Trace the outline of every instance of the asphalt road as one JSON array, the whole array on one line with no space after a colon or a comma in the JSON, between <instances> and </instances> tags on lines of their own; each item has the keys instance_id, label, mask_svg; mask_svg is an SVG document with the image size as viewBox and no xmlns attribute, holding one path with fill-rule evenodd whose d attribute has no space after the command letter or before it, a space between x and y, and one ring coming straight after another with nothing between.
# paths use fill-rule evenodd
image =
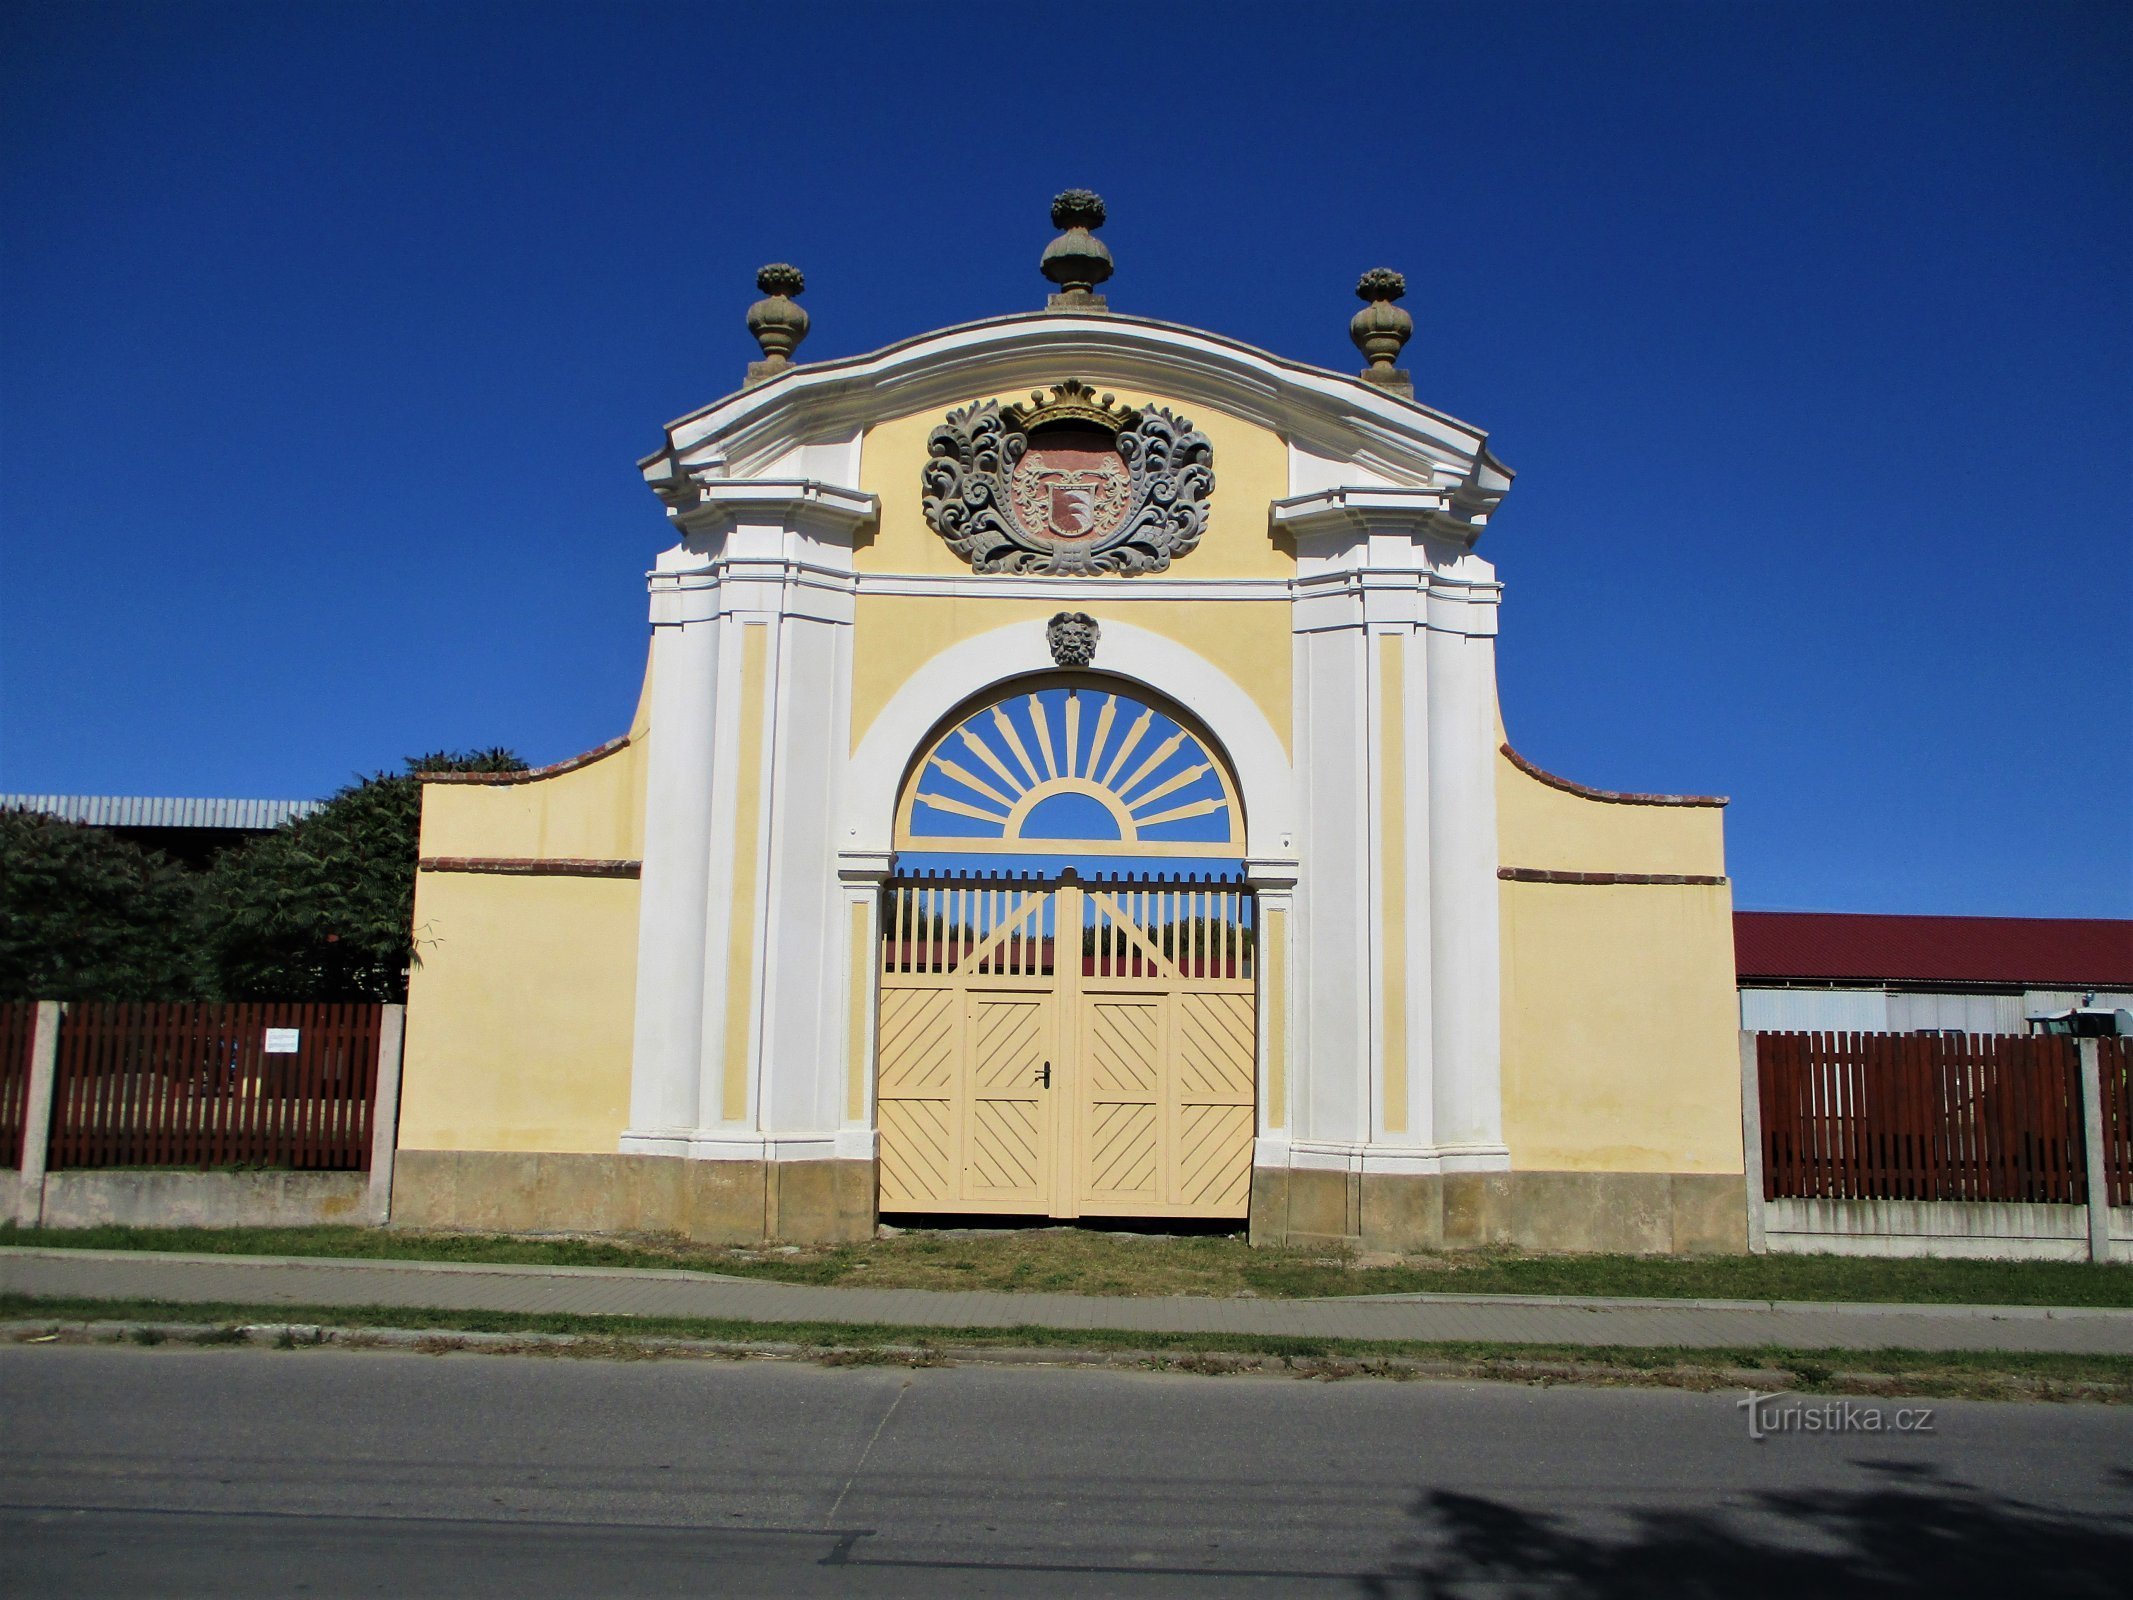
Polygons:
<instances>
[{"instance_id":1,"label":"asphalt road","mask_svg":"<svg viewBox=\"0 0 2133 1600\"><path fill-rule=\"evenodd\" d=\"M1340 1382L984 1368L822 1368L794 1364L55 1346L0 1348L0 1592L7 1595L810 1596L1327 1594L1389 1596L2113 1595L2133 1589L2133 1411L2099 1406L1936 1404L1929 1431L1749 1434L1739 1395L1452 1383ZM1856 1402L1892 1429L1899 1401Z\"/></svg>"}]
</instances>

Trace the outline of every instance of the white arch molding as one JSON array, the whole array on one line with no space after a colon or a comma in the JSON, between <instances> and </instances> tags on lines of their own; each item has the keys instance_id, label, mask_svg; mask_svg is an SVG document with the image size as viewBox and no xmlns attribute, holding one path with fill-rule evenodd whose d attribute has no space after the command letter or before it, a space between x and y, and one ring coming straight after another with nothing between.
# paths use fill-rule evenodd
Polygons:
<instances>
[{"instance_id":1,"label":"white arch molding","mask_svg":"<svg viewBox=\"0 0 2133 1600\"><path fill-rule=\"evenodd\" d=\"M856 856L883 857L894 848L894 815L904 774L948 715L973 697L1033 674L1055 672L1043 620L1033 618L963 640L931 658L909 677L869 726L849 765L841 825L844 851ZM1094 671L1127 680L1187 707L1206 726L1230 761L1243 800L1248 858L1294 858L1296 831L1292 765L1277 731L1246 692L1205 658L1170 639L1125 622L1104 618Z\"/></svg>"},{"instance_id":2,"label":"white arch molding","mask_svg":"<svg viewBox=\"0 0 2133 1600\"><path fill-rule=\"evenodd\" d=\"M1067 843L1104 853L1166 857L1241 857L1245 854L1244 810L1229 759L1176 701L1149 695L1137 681L1078 669L1017 679L997 695L982 695L962 713L938 726L923 754L908 767L896 811L896 849L991 853L1048 853ZM1095 803L1111 820L1114 833L1027 838L1022 830L1047 801L1066 794ZM1198 818L1214 819L1221 827L1221 839L1143 839L1140 830ZM997 828L997 832L930 834L918 819L920 808ZM1029 719L1027 730L1017 731L1007 710L1020 706ZM1085 715L1079 695L1093 697ZM967 799L938 787L962 789Z\"/></svg>"}]
</instances>

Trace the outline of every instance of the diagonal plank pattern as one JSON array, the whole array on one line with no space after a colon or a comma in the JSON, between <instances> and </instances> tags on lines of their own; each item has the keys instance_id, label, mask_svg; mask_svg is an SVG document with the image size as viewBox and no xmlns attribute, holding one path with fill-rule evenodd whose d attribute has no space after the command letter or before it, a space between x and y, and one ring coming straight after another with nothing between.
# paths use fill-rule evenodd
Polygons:
<instances>
[{"instance_id":1,"label":"diagonal plank pattern","mask_svg":"<svg viewBox=\"0 0 2133 1600\"><path fill-rule=\"evenodd\" d=\"M1242 1219L1248 1210L1257 1081L1256 932L1251 894L1237 885L1197 880L1074 881L950 876L892 882L884 909L878 1021L877 1106L882 1207L887 1210Z\"/></svg>"}]
</instances>

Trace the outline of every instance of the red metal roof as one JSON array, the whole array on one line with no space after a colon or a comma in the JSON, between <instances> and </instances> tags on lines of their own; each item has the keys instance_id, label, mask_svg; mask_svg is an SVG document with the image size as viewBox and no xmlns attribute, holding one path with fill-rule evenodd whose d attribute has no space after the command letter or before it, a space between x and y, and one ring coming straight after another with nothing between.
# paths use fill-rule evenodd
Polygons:
<instances>
[{"instance_id":1,"label":"red metal roof","mask_svg":"<svg viewBox=\"0 0 2133 1600\"><path fill-rule=\"evenodd\" d=\"M2133 920L1998 918L1740 911L1734 915L1737 971L1741 982L1779 979L1869 983L1902 982L1991 984L2072 989L2133 989Z\"/></svg>"}]
</instances>

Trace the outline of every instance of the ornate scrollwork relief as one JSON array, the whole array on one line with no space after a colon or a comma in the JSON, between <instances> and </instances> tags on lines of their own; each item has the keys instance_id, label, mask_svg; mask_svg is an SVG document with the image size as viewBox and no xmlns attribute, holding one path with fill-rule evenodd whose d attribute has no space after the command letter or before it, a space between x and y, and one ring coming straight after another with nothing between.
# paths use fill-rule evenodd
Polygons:
<instances>
[{"instance_id":1,"label":"ornate scrollwork relief","mask_svg":"<svg viewBox=\"0 0 2133 1600\"><path fill-rule=\"evenodd\" d=\"M1214 481L1211 444L1190 422L1161 407L1129 408L1071 379L1022 406L983 401L953 412L932 432L923 480L923 511L933 529L978 572L1065 574L1158 572L1195 547L1205 528Z\"/></svg>"}]
</instances>

